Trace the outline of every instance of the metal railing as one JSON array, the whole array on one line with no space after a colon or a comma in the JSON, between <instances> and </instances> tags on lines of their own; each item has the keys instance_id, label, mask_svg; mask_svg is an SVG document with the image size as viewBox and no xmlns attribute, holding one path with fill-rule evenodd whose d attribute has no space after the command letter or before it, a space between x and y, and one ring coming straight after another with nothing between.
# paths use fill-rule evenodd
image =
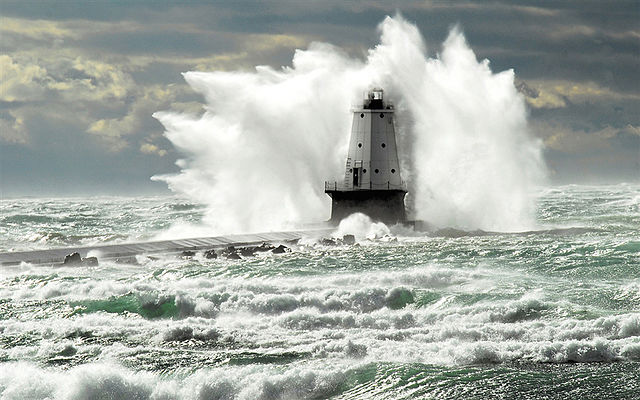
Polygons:
<instances>
[{"instance_id":1,"label":"metal railing","mask_svg":"<svg viewBox=\"0 0 640 400\"><path fill-rule=\"evenodd\" d=\"M340 183L336 181L325 181L325 191L347 191L370 190L406 190L406 185L404 181L399 184L392 184L389 182L376 184L371 182L357 186Z\"/></svg>"}]
</instances>

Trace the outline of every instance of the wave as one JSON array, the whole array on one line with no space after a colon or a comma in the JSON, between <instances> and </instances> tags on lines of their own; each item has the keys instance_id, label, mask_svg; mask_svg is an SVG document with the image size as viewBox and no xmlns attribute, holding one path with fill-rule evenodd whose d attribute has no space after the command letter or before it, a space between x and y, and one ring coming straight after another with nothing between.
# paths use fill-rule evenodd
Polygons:
<instances>
[{"instance_id":1,"label":"wave","mask_svg":"<svg viewBox=\"0 0 640 400\"><path fill-rule=\"evenodd\" d=\"M65 371L46 369L30 363L7 363L0 365L0 393L3 399L90 399L109 398L144 400L175 399L224 399L253 400L338 398L347 399L475 398L480 397L514 398L514 392L520 398L538 398L559 399L604 393L614 398L635 398L639 388L637 366L631 363L587 364L568 363L547 368L526 363L506 365L494 370L485 366L500 359L491 347L478 346L466 350L475 361L484 361L484 366L447 367L410 363L372 363L353 360L347 363L337 362L328 367L314 364L279 366L273 364L233 365L196 370L183 369L173 373L135 372L114 363L94 363L73 367ZM600 360L606 358L607 349L597 343L588 349L569 346L558 350L577 360L587 359Z\"/></svg>"},{"instance_id":2,"label":"wave","mask_svg":"<svg viewBox=\"0 0 640 400\"><path fill-rule=\"evenodd\" d=\"M469 237L494 236L499 235L519 236L538 235L561 235L572 236L581 235L586 233L603 232L606 230L600 228L586 227L558 227L556 228L544 229L515 232L512 231L506 232L475 230L468 231L454 228L441 228L427 233L431 236L436 237L446 237L450 238Z\"/></svg>"},{"instance_id":3,"label":"wave","mask_svg":"<svg viewBox=\"0 0 640 400\"><path fill-rule=\"evenodd\" d=\"M36 399L54 398L85 399L109 398L118 399L135 399L139 400L192 398L205 399L285 399L326 398L343 391L348 375L341 371L326 371L298 368L291 369L280 374L267 368L253 368L253 370L241 370L245 374L240 374L238 368L230 367L208 371L200 371L190 375L185 379L173 379L161 380L158 376L143 372L133 372L113 364L91 364L75 367L66 372L51 372L27 363L11 363L0 365L0 392L6 400L31 398Z\"/></svg>"}]
</instances>

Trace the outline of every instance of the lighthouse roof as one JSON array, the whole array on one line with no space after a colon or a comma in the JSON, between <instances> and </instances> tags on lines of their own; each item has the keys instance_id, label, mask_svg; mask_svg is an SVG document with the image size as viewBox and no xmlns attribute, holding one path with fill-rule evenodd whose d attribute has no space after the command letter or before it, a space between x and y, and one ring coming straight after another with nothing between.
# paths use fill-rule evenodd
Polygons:
<instances>
[{"instance_id":1,"label":"lighthouse roof","mask_svg":"<svg viewBox=\"0 0 640 400\"><path fill-rule=\"evenodd\" d=\"M363 106L364 109L371 109L373 110L389 108L391 107L385 107L385 103L383 97L383 93L384 93L383 89L379 88L372 88L368 93L364 101Z\"/></svg>"}]
</instances>

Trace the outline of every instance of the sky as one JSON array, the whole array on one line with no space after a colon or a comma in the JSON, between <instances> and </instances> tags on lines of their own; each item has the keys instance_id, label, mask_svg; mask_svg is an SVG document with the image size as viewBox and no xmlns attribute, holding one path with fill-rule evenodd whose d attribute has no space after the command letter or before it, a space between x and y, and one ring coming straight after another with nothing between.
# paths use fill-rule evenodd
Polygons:
<instances>
[{"instance_id":1,"label":"sky","mask_svg":"<svg viewBox=\"0 0 640 400\"><path fill-rule=\"evenodd\" d=\"M163 126L151 115L157 111L202 112L203 98L188 86L180 73L190 71L253 70L256 65L290 66L295 49L305 49L313 42L327 42L339 47L351 56L364 59L368 50L379 42L377 27L386 15L400 14L418 27L424 37L430 56L436 57L452 26L459 25L479 60L488 59L493 72L514 69L517 87L527 101L531 133L542 140L551 184L640 182L640 3L636 1L372 1L180 1L10 1L0 0L0 197L79 194L132 195L169 193L165 183L150 180L150 176L177 172L176 160L181 156L163 134Z\"/></svg>"}]
</instances>

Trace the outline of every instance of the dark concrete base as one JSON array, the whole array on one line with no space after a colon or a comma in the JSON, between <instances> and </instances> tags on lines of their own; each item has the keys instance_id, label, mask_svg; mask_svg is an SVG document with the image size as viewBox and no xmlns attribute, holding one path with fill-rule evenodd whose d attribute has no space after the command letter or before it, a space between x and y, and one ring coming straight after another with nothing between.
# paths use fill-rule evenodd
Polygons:
<instances>
[{"instance_id":1,"label":"dark concrete base","mask_svg":"<svg viewBox=\"0 0 640 400\"><path fill-rule=\"evenodd\" d=\"M337 224L344 218L354 213L359 212L367 215L375 221L380 221L386 224L406 223L406 216L404 204L404 198L407 192L403 190L354 190L350 191L330 190L325 191L332 199L332 205L331 222Z\"/></svg>"}]
</instances>

